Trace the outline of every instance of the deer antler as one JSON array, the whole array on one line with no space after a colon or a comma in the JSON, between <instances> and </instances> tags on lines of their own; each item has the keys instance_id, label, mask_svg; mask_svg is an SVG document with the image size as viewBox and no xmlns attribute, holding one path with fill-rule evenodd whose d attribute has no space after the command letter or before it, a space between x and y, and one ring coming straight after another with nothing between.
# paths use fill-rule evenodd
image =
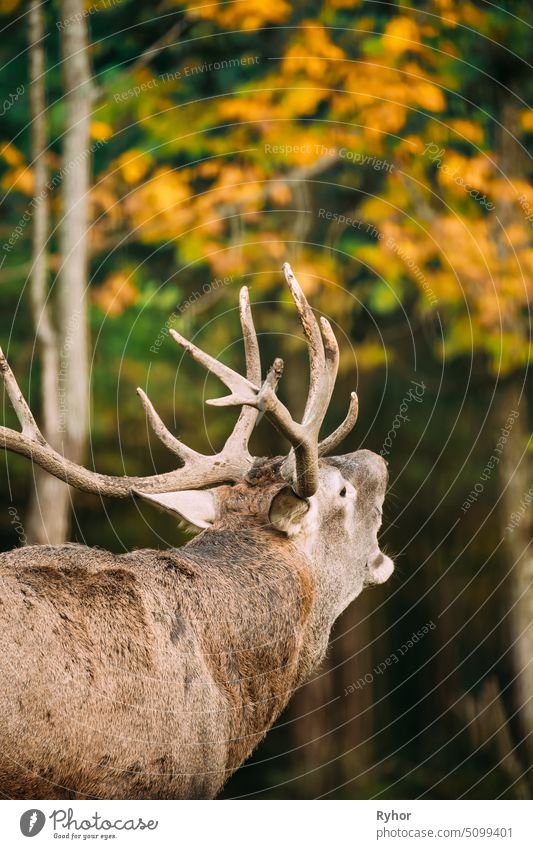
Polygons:
<instances>
[{"instance_id":1,"label":"deer antler","mask_svg":"<svg viewBox=\"0 0 533 849\"><path fill-rule=\"evenodd\" d=\"M13 407L22 428L20 432L0 426L0 446L29 458L47 471L76 488L103 496L125 498L133 492L156 493L208 486L226 481L238 481L249 471L253 461L248 449L248 443L259 412L263 412L293 447L283 466L284 474L293 478L295 490L302 496L312 495L318 487L318 458L331 451L350 432L357 418L357 396L353 392L345 421L328 437L319 443L319 432L328 408L337 374L339 355L337 343L329 322L323 317L318 323L288 263L283 268L308 343L310 363L309 392L302 423L296 422L275 392L283 371L283 360L276 359L262 385L259 349L246 286L240 292L240 317L246 356L246 378L199 349L171 328L170 333L177 343L210 372L216 375L230 390L231 395L206 402L216 406L242 406L238 420L222 450L214 455L203 455L186 446L168 430L143 390L137 390L149 423L157 437L181 460L181 467L171 472L144 477L103 475L80 466L61 455L45 439L37 425L3 353L0 348L0 372Z\"/></svg>"},{"instance_id":2,"label":"deer antler","mask_svg":"<svg viewBox=\"0 0 533 849\"><path fill-rule=\"evenodd\" d=\"M248 405L264 413L276 428L292 445L293 453L284 464L284 473L293 477L295 491L304 498L315 493L318 486L318 457L333 449L347 434L355 424L358 409L357 396L352 392L350 407L346 419L332 435L318 445L319 432L328 408L337 375L339 356L338 346L329 322L323 317L318 324L301 288L293 273L289 264L285 262L283 270L299 315L308 344L310 363L310 387L302 423L297 423L275 393L283 371L283 360L276 359L260 389L249 381L198 348L174 330L169 331L175 341L199 363L216 376L231 390L231 394L222 398L206 401L213 406Z\"/></svg>"},{"instance_id":3,"label":"deer antler","mask_svg":"<svg viewBox=\"0 0 533 849\"><path fill-rule=\"evenodd\" d=\"M208 459L210 464L217 465L217 461L227 462L228 457L238 458L249 467L254 461L248 450L248 443L256 421L258 412L248 407L243 407L236 425L219 454L207 457L194 451L179 440L167 429L144 391L139 387L137 391L149 422L154 432L167 448L178 456L184 463L198 461L199 458ZM247 380L252 387L259 386L261 382L261 369L259 348L250 306L248 287L241 287L239 303L241 324L245 349ZM227 368L213 358L209 358L211 363L218 365L219 371L214 371L214 365L210 370L220 377L220 370Z\"/></svg>"},{"instance_id":4,"label":"deer antler","mask_svg":"<svg viewBox=\"0 0 533 849\"><path fill-rule=\"evenodd\" d=\"M103 496L126 498L133 492L158 493L190 488L195 488L241 479L250 469L253 459L248 450L248 442L258 413L251 409L243 409L233 430L220 453L210 456L201 454L189 448L168 431L143 390L137 390L149 421L156 434L171 451L179 456L183 466L171 472L144 477L138 476L118 477L96 473L72 462L60 454L48 444L39 429L3 353L0 348L0 370L7 393L22 428L21 433L6 427L0 427L0 446L27 457L55 476L78 489ZM248 376L260 384L261 372L258 343L252 319L247 288L242 288L240 298L240 313L245 349Z\"/></svg>"}]
</instances>

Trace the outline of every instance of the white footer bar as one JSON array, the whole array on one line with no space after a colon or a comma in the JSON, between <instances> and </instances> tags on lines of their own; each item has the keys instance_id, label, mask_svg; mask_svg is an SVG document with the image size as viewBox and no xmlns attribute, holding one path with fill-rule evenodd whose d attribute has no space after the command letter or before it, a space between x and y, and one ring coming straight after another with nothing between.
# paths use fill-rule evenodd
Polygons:
<instances>
[{"instance_id":1,"label":"white footer bar","mask_svg":"<svg viewBox=\"0 0 533 849\"><path fill-rule=\"evenodd\" d=\"M70 802L38 801L32 802L0 801L0 845L7 847L31 846L36 848L80 845L128 847L215 847L221 849L325 849L329 847L364 849L371 847L407 847L411 849L445 849L449 847L469 847L473 849L533 849L533 802L503 801L274 801L244 800L204 802L184 801L77 801Z\"/></svg>"}]
</instances>

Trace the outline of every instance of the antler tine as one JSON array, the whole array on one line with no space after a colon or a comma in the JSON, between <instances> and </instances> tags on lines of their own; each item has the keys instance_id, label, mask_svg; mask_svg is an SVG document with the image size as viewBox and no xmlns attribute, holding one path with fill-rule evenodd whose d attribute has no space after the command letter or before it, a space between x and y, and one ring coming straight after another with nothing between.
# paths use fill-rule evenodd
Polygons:
<instances>
[{"instance_id":1,"label":"antler tine","mask_svg":"<svg viewBox=\"0 0 533 849\"><path fill-rule=\"evenodd\" d=\"M136 390L153 431L160 440L170 451L178 456L184 463L188 460L192 460L200 456L198 453L191 449L174 436L167 428L144 391L139 386Z\"/></svg>"},{"instance_id":2,"label":"antler tine","mask_svg":"<svg viewBox=\"0 0 533 849\"><path fill-rule=\"evenodd\" d=\"M189 341L175 330L171 328L169 332L173 339L197 362L220 379L232 392L231 398L237 398L241 393L242 397L232 403L243 403L256 400L258 389L251 381L239 374L210 355L206 353ZM216 399L222 401L226 399Z\"/></svg>"},{"instance_id":3,"label":"antler tine","mask_svg":"<svg viewBox=\"0 0 533 849\"><path fill-rule=\"evenodd\" d=\"M240 317L245 349L247 379L260 385L261 371L259 347L252 317L248 289L243 286L240 292ZM139 387L137 391L149 422L154 432L167 448L179 457L184 462L197 462L206 456L191 449L174 436L167 428L145 392ZM244 456L251 462L251 458L248 453L248 442L257 417L258 411L249 406L243 406L238 419L220 454L216 455L216 459L232 454ZM196 348L197 354L196 358L205 365L207 360L214 362L210 357ZM176 334L173 338L183 340L179 342L185 347L183 338ZM208 459L213 462L213 455ZM220 369L216 373L220 377Z\"/></svg>"},{"instance_id":4,"label":"antler tine","mask_svg":"<svg viewBox=\"0 0 533 849\"><path fill-rule=\"evenodd\" d=\"M321 331L311 308L288 262L285 262L282 268L288 286L297 309L301 325L308 344L310 372L309 390L303 420L307 420L310 415L314 405L316 397L320 390L320 385L325 363L325 354Z\"/></svg>"},{"instance_id":5,"label":"antler tine","mask_svg":"<svg viewBox=\"0 0 533 849\"><path fill-rule=\"evenodd\" d=\"M19 387L15 377L6 359L2 349L0 347L0 371L7 393L22 429L21 434L28 438L44 443L45 441L37 425L29 407ZM17 432L7 428L2 429L18 435Z\"/></svg>"},{"instance_id":6,"label":"antler tine","mask_svg":"<svg viewBox=\"0 0 533 849\"><path fill-rule=\"evenodd\" d=\"M320 328L324 345L325 359L323 370L320 376L314 401L306 417L304 413L303 423L315 426L317 436L328 409L333 392L339 364L339 350L337 342L329 321L325 317L320 317Z\"/></svg>"},{"instance_id":7,"label":"antler tine","mask_svg":"<svg viewBox=\"0 0 533 849\"><path fill-rule=\"evenodd\" d=\"M338 369L339 357L338 345L329 322L323 316L318 323L308 302L288 262L283 267L284 274L299 315L305 337L308 343L310 366L310 381L308 397L302 421L305 424L311 424L319 429L326 414L333 390Z\"/></svg>"},{"instance_id":8,"label":"antler tine","mask_svg":"<svg viewBox=\"0 0 533 849\"><path fill-rule=\"evenodd\" d=\"M356 392L351 392L349 408L346 416L343 422L339 425L335 431L319 443L318 450L319 456L324 456L330 453L352 430L357 420L358 414L358 398Z\"/></svg>"},{"instance_id":9,"label":"antler tine","mask_svg":"<svg viewBox=\"0 0 533 849\"><path fill-rule=\"evenodd\" d=\"M241 326L242 327L247 369L247 379L257 386L261 384L261 365L259 347L251 310L248 287L243 286L240 291L240 297L239 301Z\"/></svg>"},{"instance_id":10,"label":"antler tine","mask_svg":"<svg viewBox=\"0 0 533 849\"><path fill-rule=\"evenodd\" d=\"M248 288L244 286L240 289L239 305L240 319L244 343L246 363L246 378L258 387L261 383L261 366L259 346L252 315ZM223 451L234 450L248 452L248 443L256 422L259 410L245 404L241 410L235 426L224 447Z\"/></svg>"},{"instance_id":11,"label":"antler tine","mask_svg":"<svg viewBox=\"0 0 533 849\"><path fill-rule=\"evenodd\" d=\"M302 326L309 346L310 368L310 384L308 397L302 423L307 425L311 424L319 429L325 417L333 392L339 364L339 351L337 342L329 322L323 316L318 323L289 264L285 262L283 269L289 288L298 311ZM356 423L358 414L358 397L353 391L346 418L336 430L319 444L319 457L331 452L350 432Z\"/></svg>"}]
</instances>

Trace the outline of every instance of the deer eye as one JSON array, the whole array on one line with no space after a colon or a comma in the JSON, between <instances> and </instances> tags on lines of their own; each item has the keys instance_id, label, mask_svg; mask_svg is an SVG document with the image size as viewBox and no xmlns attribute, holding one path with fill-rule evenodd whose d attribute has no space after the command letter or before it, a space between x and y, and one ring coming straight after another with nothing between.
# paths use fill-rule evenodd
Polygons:
<instances>
[{"instance_id":1,"label":"deer eye","mask_svg":"<svg viewBox=\"0 0 533 849\"><path fill-rule=\"evenodd\" d=\"M340 494L339 492L340 497L345 497L347 493L347 489L345 485L340 492Z\"/></svg>"}]
</instances>

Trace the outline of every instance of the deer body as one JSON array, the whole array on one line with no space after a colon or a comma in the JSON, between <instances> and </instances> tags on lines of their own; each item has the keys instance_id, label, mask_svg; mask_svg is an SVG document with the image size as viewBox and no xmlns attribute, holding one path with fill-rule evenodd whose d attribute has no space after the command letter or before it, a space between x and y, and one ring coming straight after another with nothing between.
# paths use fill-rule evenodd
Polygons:
<instances>
[{"instance_id":1,"label":"deer body","mask_svg":"<svg viewBox=\"0 0 533 849\"><path fill-rule=\"evenodd\" d=\"M69 483L107 496L138 497L175 514L202 533L181 549L134 551L123 556L75 545L26 547L0 556L0 792L12 798L211 798L253 750L299 686L324 657L332 624L367 584L382 583L392 574L393 562L380 552L377 537L388 476L384 459L366 450L325 458L354 424L358 401L353 393L347 420L328 438L318 443L318 432L332 394L339 353L327 321L319 328L288 266L285 271L309 343L311 364L310 395L301 425L294 421L275 393L283 365L278 359L261 386L257 346L246 295L240 299L249 377L245 379L177 336L177 341L226 383L233 394L219 402L244 406L223 452L210 458L190 450L169 433L146 397L140 394L152 427L169 448L179 454L183 465L174 472L145 478L110 478L70 464L46 444L0 351L0 365L9 396L23 426L21 433L0 427L3 445L26 455ZM246 445L259 408L294 445L288 458L250 458Z\"/></svg>"},{"instance_id":2,"label":"deer body","mask_svg":"<svg viewBox=\"0 0 533 849\"><path fill-rule=\"evenodd\" d=\"M261 560L249 541L236 545L217 533L209 544L222 549L229 544L236 561L230 568L228 559L213 563L201 543L182 551L145 551L119 556L78 546L32 548L1 556L0 650L2 655L0 785L2 792L13 798L211 798L257 744L286 703L315 652L305 636L313 592L311 577L282 551Z\"/></svg>"}]
</instances>

